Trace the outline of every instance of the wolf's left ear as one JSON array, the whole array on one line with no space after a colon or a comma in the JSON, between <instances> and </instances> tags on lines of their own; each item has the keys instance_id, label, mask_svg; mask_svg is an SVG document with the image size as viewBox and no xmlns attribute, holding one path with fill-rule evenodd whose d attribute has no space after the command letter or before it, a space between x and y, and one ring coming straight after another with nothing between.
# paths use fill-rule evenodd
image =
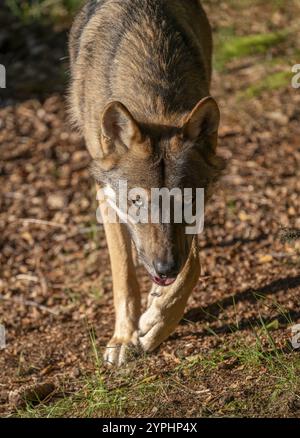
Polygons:
<instances>
[{"instance_id":1,"label":"wolf's left ear","mask_svg":"<svg viewBox=\"0 0 300 438\"><path fill-rule=\"evenodd\" d=\"M184 123L183 130L185 137L192 141L195 141L202 136L210 136L217 135L217 133L220 121L220 112L217 103L210 95L201 100L187 117Z\"/></svg>"}]
</instances>

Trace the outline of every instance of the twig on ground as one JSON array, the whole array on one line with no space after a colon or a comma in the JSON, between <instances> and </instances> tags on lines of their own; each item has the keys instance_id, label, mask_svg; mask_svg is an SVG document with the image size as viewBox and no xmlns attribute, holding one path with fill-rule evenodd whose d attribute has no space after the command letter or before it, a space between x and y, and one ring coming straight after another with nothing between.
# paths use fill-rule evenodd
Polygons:
<instances>
[{"instance_id":1,"label":"twig on ground","mask_svg":"<svg viewBox=\"0 0 300 438\"><path fill-rule=\"evenodd\" d=\"M34 224L41 225L50 226L58 228L63 228L61 229L67 230L67 226L66 225L55 222L44 220L37 219L31 218L21 218L17 219L18 223L20 221L24 223L22 224Z\"/></svg>"},{"instance_id":2,"label":"twig on ground","mask_svg":"<svg viewBox=\"0 0 300 438\"><path fill-rule=\"evenodd\" d=\"M38 308L43 311L50 313L56 316L60 315L59 314L59 312L55 310L49 308L36 302L31 300L27 300L19 297L5 297L0 295L0 300L13 302L25 305L25 306L29 306Z\"/></svg>"},{"instance_id":3,"label":"twig on ground","mask_svg":"<svg viewBox=\"0 0 300 438\"><path fill-rule=\"evenodd\" d=\"M24 274L19 274L14 277L18 280L22 280L32 282L38 283L39 282L39 278L37 276Z\"/></svg>"}]
</instances>

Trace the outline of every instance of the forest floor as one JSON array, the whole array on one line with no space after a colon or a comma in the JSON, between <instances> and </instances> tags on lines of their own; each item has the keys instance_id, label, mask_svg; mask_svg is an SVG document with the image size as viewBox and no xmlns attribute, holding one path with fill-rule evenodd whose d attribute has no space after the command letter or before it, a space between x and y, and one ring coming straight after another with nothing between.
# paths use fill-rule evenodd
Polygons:
<instances>
[{"instance_id":1,"label":"forest floor","mask_svg":"<svg viewBox=\"0 0 300 438\"><path fill-rule=\"evenodd\" d=\"M0 62L7 66L7 90L1 90L0 122L1 166L0 181L1 209L0 321L6 328L6 348L0 351L0 416L37 417L108 417L112 416L187 417L243 416L300 417L300 351L291 346L292 326L300 322L300 240L281 239L284 227L300 229L300 91L291 87L292 65L300 62L299 5L297 1L226 1L206 0L205 4L215 35L215 70L212 91L220 105L222 114L219 153L229 161L228 169L207 209L204 233L199 237L202 274L188 304L184 318L173 335L155 351L119 370L106 370L102 363L101 354L112 334L114 319L110 265L103 229L96 221L96 195L89 169L90 159L82 139L69 129L65 108L67 37L66 25L25 23L3 11L0 26ZM144 302L151 283L143 268L138 267Z\"/></svg>"}]
</instances>

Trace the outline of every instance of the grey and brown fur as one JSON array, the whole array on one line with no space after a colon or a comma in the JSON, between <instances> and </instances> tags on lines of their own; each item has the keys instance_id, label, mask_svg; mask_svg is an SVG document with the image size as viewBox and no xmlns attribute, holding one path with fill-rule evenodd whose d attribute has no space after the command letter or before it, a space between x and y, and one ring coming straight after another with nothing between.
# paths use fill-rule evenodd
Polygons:
<instances>
[{"instance_id":1,"label":"grey and brown fur","mask_svg":"<svg viewBox=\"0 0 300 438\"><path fill-rule=\"evenodd\" d=\"M220 115L216 102L210 96L212 41L210 25L199 0L88 0L76 18L70 36L71 81L69 103L72 120L81 131L94 162L93 172L99 186L109 185L116 190L119 179L127 180L129 188L142 186L147 192L153 187L205 188L207 198L224 164L216 155L217 133ZM120 365L126 361L131 345L147 351L152 351L173 331L181 318L188 298L199 276L199 263L196 237L185 235L184 224L106 224L105 228L112 267L116 321L114 335L107 348L105 358L108 363ZM176 281L168 287L153 286L147 309L141 316L139 289L131 253L131 240L135 245L139 256L150 275L155 276L160 265L168 275L176 276Z\"/></svg>"}]
</instances>

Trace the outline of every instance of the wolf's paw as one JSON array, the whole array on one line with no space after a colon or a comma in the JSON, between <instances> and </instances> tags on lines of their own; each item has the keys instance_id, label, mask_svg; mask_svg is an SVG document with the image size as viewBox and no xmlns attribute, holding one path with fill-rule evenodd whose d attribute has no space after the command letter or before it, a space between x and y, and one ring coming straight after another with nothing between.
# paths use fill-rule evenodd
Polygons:
<instances>
[{"instance_id":1,"label":"wolf's paw","mask_svg":"<svg viewBox=\"0 0 300 438\"><path fill-rule=\"evenodd\" d=\"M141 317L139 323L139 342L144 351L148 352L152 351L158 347L175 329L183 314L183 312L180 308L180 311L172 306L169 308L162 308L157 304L155 298L149 307Z\"/></svg>"},{"instance_id":2,"label":"wolf's paw","mask_svg":"<svg viewBox=\"0 0 300 438\"><path fill-rule=\"evenodd\" d=\"M105 365L109 367L117 366L121 366L133 360L140 354L142 350L136 332L130 339L126 339L120 338L114 336L110 341L107 346L103 356Z\"/></svg>"}]
</instances>

